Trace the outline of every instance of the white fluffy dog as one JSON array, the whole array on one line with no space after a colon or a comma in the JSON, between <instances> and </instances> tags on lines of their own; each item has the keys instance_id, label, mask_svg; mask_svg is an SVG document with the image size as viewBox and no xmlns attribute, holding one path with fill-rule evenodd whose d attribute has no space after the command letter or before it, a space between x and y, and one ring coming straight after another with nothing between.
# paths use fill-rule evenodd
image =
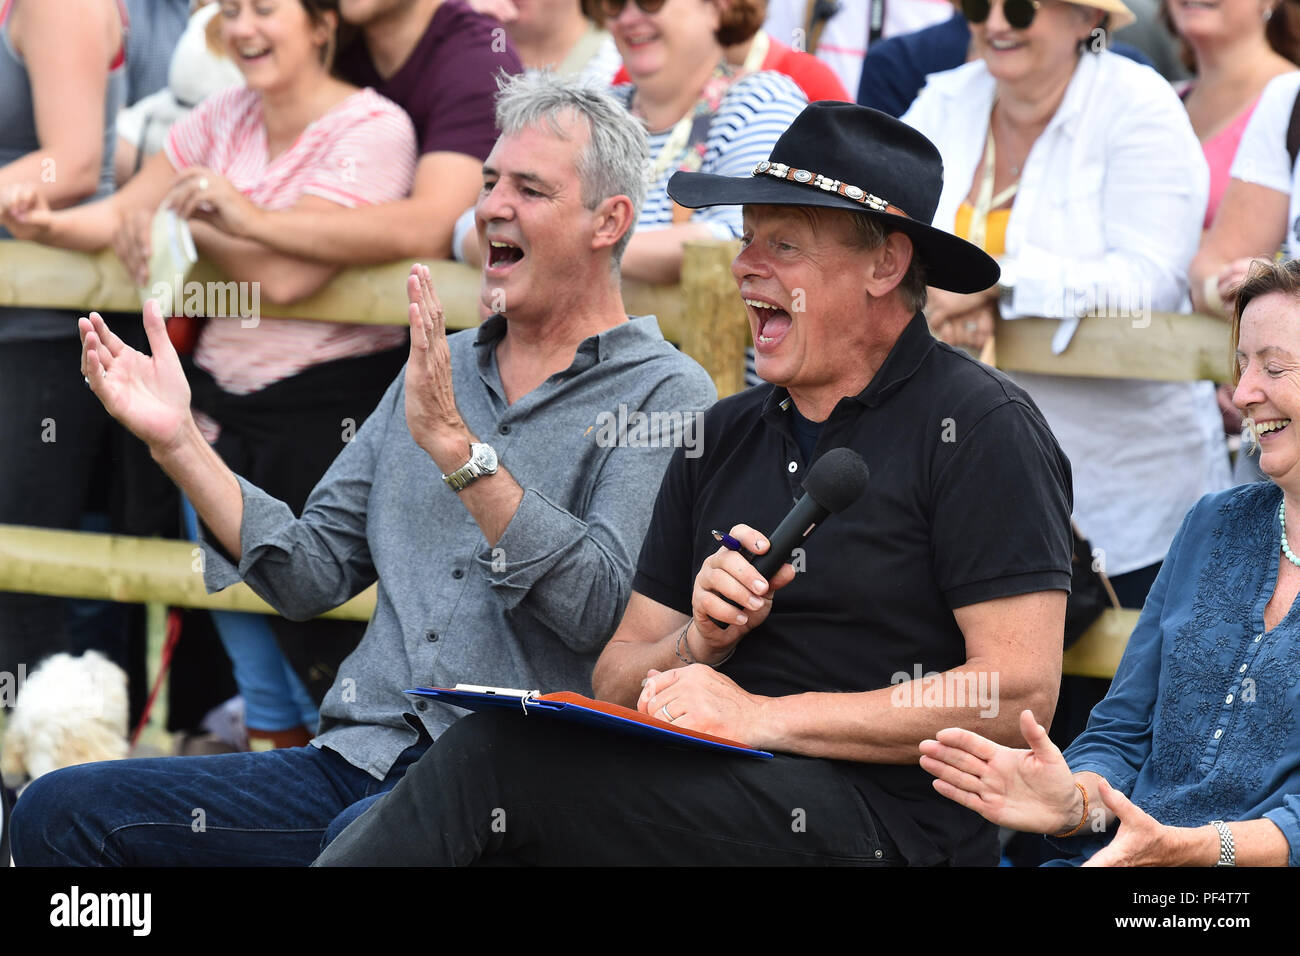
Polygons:
<instances>
[{"instance_id":1,"label":"white fluffy dog","mask_svg":"<svg viewBox=\"0 0 1300 956\"><path fill-rule=\"evenodd\" d=\"M25 680L6 725L0 762L0 774L12 788L60 768L89 762L125 758L128 752L127 730L128 712L127 677L122 669L94 650L78 658L62 652L47 659Z\"/></svg>"}]
</instances>

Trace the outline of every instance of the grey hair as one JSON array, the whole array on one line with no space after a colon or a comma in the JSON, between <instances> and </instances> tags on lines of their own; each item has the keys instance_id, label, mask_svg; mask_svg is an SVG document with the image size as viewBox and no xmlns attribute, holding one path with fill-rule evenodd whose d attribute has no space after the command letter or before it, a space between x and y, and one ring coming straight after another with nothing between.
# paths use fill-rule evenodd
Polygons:
<instances>
[{"instance_id":1,"label":"grey hair","mask_svg":"<svg viewBox=\"0 0 1300 956\"><path fill-rule=\"evenodd\" d=\"M560 120L569 116L585 118L590 140L577 159L577 169L585 208L594 209L607 198L623 195L631 200L633 219L627 231L612 248L612 266L617 270L646 198L649 161L647 137L639 123L595 81L559 76L551 71L529 70L517 75L497 75L496 123L502 135L512 135L545 122L555 136L568 139Z\"/></svg>"},{"instance_id":2,"label":"grey hair","mask_svg":"<svg viewBox=\"0 0 1300 956\"><path fill-rule=\"evenodd\" d=\"M927 286L924 266L914 248L913 256L908 268L897 288L906 307L914 313L923 310L927 300ZM900 230L888 230L875 218L866 214L845 210L852 222L852 234L859 248L870 250L877 248L883 244L889 232Z\"/></svg>"}]
</instances>

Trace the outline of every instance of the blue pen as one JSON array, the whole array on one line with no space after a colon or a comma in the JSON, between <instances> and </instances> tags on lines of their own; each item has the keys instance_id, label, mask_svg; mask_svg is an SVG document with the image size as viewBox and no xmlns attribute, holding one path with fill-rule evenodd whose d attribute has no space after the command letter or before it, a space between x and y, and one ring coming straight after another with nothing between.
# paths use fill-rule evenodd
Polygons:
<instances>
[{"instance_id":1,"label":"blue pen","mask_svg":"<svg viewBox=\"0 0 1300 956\"><path fill-rule=\"evenodd\" d=\"M729 534L712 529L711 535L726 548L731 551L749 555L740 541ZM717 619L710 618L716 626L724 630L731 626L727 623L715 620ZM741 605L724 596L723 600L732 605L743 610Z\"/></svg>"},{"instance_id":2,"label":"blue pen","mask_svg":"<svg viewBox=\"0 0 1300 956\"><path fill-rule=\"evenodd\" d=\"M743 545L735 538L729 534L720 532L712 529L711 533L714 538L729 550L737 552L744 550Z\"/></svg>"}]
</instances>

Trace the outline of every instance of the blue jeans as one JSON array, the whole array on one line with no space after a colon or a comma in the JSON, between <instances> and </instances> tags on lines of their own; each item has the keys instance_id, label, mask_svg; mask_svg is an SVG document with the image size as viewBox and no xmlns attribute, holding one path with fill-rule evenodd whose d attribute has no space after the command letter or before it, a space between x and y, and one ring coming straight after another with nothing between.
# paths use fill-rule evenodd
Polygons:
<instances>
[{"instance_id":1,"label":"blue jeans","mask_svg":"<svg viewBox=\"0 0 1300 956\"><path fill-rule=\"evenodd\" d=\"M392 788L429 745L427 738L405 750L381 782L332 751L309 746L261 752L192 757L166 757L101 762L66 768L40 777L25 790L13 809L11 843L17 866L227 866L304 866L310 864L327 844L379 796Z\"/></svg>"}]
</instances>

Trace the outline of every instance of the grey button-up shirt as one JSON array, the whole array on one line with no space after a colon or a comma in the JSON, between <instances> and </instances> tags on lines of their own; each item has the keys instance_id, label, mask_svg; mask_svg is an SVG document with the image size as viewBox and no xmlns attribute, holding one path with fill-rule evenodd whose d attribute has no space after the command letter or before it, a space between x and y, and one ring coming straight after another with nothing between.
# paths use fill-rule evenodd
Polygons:
<instances>
[{"instance_id":1,"label":"grey button-up shirt","mask_svg":"<svg viewBox=\"0 0 1300 956\"><path fill-rule=\"evenodd\" d=\"M494 549L406 427L403 376L399 377L313 491L299 519L280 501L240 478L244 506L238 567L205 540L205 584L213 592L242 579L286 617L305 620L336 606L379 579L377 607L361 642L344 662L322 706L320 733L315 741L380 779L417 736L417 720L435 738L464 712L429 700L421 710L403 691L418 686L451 686L459 682L589 693L594 660L618 623L629 596L631 576L665 466L676 444L699 447L699 415L717 396L706 371L663 340L654 317L637 317L580 343L572 365L508 405L495 361L495 347L505 333L505 319L495 315L478 328L449 336L455 394L460 413L473 433L496 448L500 461L526 492Z\"/></svg>"}]
</instances>

